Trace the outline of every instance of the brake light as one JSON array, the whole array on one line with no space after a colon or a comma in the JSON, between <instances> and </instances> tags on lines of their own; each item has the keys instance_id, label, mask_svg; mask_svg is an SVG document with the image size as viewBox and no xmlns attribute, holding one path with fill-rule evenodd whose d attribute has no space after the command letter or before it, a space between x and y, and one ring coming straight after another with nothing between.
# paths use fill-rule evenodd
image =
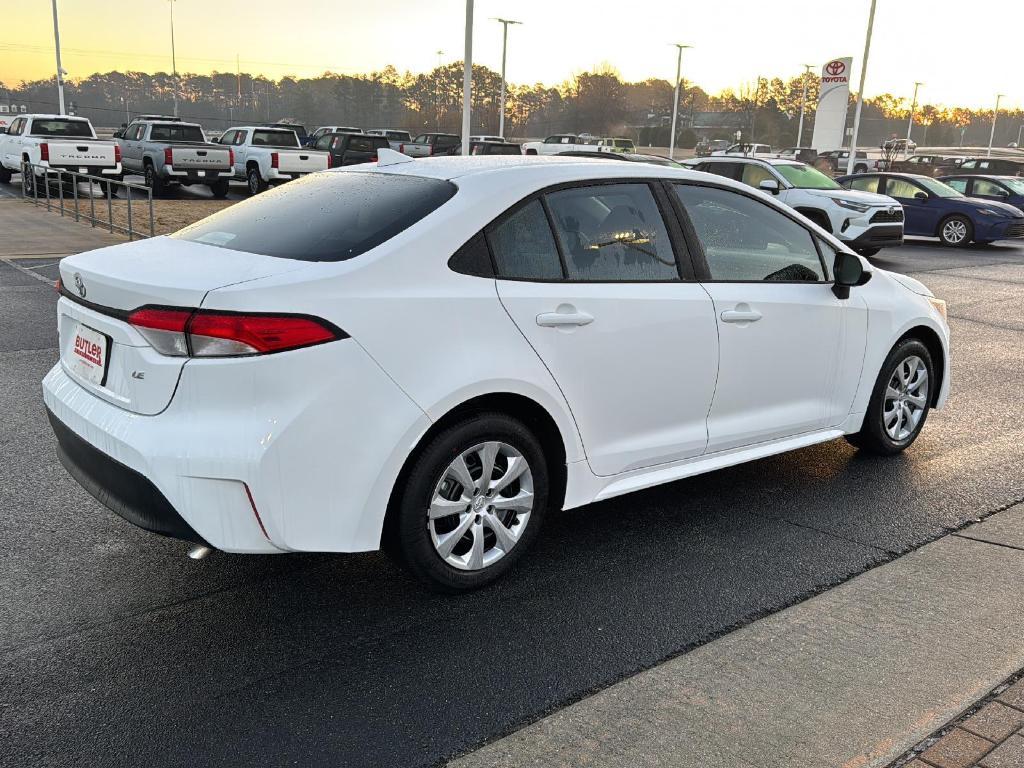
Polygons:
<instances>
[{"instance_id":1,"label":"brake light","mask_svg":"<svg viewBox=\"0 0 1024 768\"><path fill-rule=\"evenodd\" d=\"M40 143L40 158L41 162L49 162L49 150L48 143Z\"/></svg>"},{"instance_id":2,"label":"brake light","mask_svg":"<svg viewBox=\"0 0 1024 768\"><path fill-rule=\"evenodd\" d=\"M327 158L327 168L332 168L333 166L333 155L330 153L328 153Z\"/></svg>"},{"instance_id":3,"label":"brake light","mask_svg":"<svg viewBox=\"0 0 1024 768\"><path fill-rule=\"evenodd\" d=\"M220 357L259 355L297 349L346 338L347 334L326 321L310 316L286 314L253 314L156 307L143 307L131 313L127 319L157 351L169 356Z\"/></svg>"},{"instance_id":4,"label":"brake light","mask_svg":"<svg viewBox=\"0 0 1024 768\"><path fill-rule=\"evenodd\" d=\"M273 152L271 155L271 168L275 169L279 168L279 153Z\"/></svg>"},{"instance_id":5,"label":"brake light","mask_svg":"<svg viewBox=\"0 0 1024 768\"><path fill-rule=\"evenodd\" d=\"M167 146L164 150L164 163L167 165L173 165L173 149Z\"/></svg>"},{"instance_id":6,"label":"brake light","mask_svg":"<svg viewBox=\"0 0 1024 768\"><path fill-rule=\"evenodd\" d=\"M229 148L229 165L233 167L234 165L234 153L232 148Z\"/></svg>"},{"instance_id":7,"label":"brake light","mask_svg":"<svg viewBox=\"0 0 1024 768\"><path fill-rule=\"evenodd\" d=\"M404 143L403 143L399 145L399 149L397 150L401 153L404 153L405 149L405 147Z\"/></svg>"},{"instance_id":8,"label":"brake light","mask_svg":"<svg viewBox=\"0 0 1024 768\"><path fill-rule=\"evenodd\" d=\"M370 162L378 162L378 157L375 153L370 159Z\"/></svg>"},{"instance_id":9,"label":"brake light","mask_svg":"<svg viewBox=\"0 0 1024 768\"><path fill-rule=\"evenodd\" d=\"M115 164L120 164L122 159L120 145L115 143L114 148L114 156Z\"/></svg>"}]
</instances>

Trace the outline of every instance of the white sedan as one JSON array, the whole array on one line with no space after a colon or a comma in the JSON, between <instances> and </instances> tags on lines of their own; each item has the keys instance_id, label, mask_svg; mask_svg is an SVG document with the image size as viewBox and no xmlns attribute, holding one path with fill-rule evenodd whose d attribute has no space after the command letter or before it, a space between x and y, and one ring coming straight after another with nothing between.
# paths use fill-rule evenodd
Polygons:
<instances>
[{"instance_id":1,"label":"white sedan","mask_svg":"<svg viewBox=\"0 0 1024 768\"><path fill-rule=\"evenodd\" d=\"M236 553L391 551L414 575L444 592L476 588L502 575L537 537L545 514L844 436L865 451L894 455L914 443L931 408L943 407L949 391L948 331L944 303L913 279L875 269L831 236L762 192L720 177L666 167L565 158L457 157L416 160L382 149L380 162L319 173L229 208L172 235L86 252L61 261L60 359L43 381L44 397L64 465L83 486L117 514L148 530Z\"/></svg>"}]
</instances>

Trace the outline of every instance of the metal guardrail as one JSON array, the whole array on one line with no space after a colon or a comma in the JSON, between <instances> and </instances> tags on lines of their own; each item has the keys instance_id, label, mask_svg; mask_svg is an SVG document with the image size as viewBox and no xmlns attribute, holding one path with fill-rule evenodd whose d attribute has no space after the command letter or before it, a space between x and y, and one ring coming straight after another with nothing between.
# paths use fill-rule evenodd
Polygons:
<instances>
[{"instance_id":1,"label":"metal guardrail","mask_svg":"<svg viewBox=\"0 0 1024 768\"><path fill-rule=\"evenodd\" d=\"M117 232L127 235L130 240L155 236L155 228L152 190L143 184L128 182L118 179L102 177L26 162L22 163L22 194L24 199L31 199L36 207L44 205L48 211L57 210L63 216L73 216L76 221L87 220L93 227L100 226L106 228L112 233ZM114 221L114 201L118 196L116 191L123 189L127 212L127 227ZM137 226L137 217L133 215L133 189L138 191L135 195L136 206L143 205L148 209L148 234L142 228ZM98 199L101 204L101 216L104 201L106 209L106 219L97 216L96 205ZM88 194L79 194L83 185L88 185ZM144 218L147 211L142 210Z\"/></svg>"}]
</instances>

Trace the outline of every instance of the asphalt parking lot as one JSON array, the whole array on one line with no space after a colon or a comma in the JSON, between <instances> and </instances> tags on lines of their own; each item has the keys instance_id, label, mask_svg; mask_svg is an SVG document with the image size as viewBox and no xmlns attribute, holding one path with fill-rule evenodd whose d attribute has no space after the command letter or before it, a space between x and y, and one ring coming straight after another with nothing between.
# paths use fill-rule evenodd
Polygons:
<instances>
[{"instance_id":1,"label":"asphalt parking lot","mask_svg":"<svg viewBox=\"0 0 1024 768\"><path fill-rule=\"evenodd\" d=\"M432 596L378 555L245 557L216 554L201 562L187 560L184 545L136 530L99 506L58 466L38 384L56 358L53 290L17 266L54 278L52 259L0 264L0 538L6 547L0 570L0 765L269 765L424 766L437 764L606 685L838 583L995 509L1024 500L1024 407L1020 395L1024 354L1024 246L1000 244L952 251L918 241L872 259L880 267L913 274L950 302L953 343L953 391L946 411L934 414L912 450L894 459L863 458L843 441L820 445L550 517L538 544L510 578L485 591L458 598Z\"/></svg>"}]
</instances>

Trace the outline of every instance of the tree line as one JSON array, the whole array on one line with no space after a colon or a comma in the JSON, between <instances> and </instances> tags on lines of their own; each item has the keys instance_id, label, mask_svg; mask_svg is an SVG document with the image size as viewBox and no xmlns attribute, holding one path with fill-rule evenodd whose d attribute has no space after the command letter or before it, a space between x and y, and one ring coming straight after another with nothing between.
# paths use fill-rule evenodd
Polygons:
<instances>
[{"instance_id":1,"label":"tree line","mask_svg":"<svg viewBox=\"0 0 1024 768\"><path fill-rule=\"evenodd\" d=\"M414 133L425 131L460 132L463 64L455 61L424 73L401 73L391 66L368 74L344 75L328 72L317 77L272 79L249 73L180 74L110 71L65 83L66 99L76 113L88 117L97 126L115 127L139 113L171 114L176 90L180 114L211 129L252 122L291 119L308 126L328 124L405 128ZM584 132L631 137L641 145L667 145L674 84L661 78L626 83L612 67L605 65L577 74L557 86L509 83L507 87L506 136L524 138L563 132ZM730 138L735 126L746 138L780 146L795 143L804 79L760 78L756 83L712 95L687 80L680 87L678 144L691 147L700 136ZM987 143L992 111L923 104L915 110L914 140L938 146ZM905 98L884 94L864 101L860 144L875 144L893 135L905 135L910 106ZM472 112L474 133L496 133L499 121L500 75L486 66L473 66ZM24 104L29 111L56 111L56 90L53 78L26 82L0 93L0 103ZM1000 110L996 145L1015 141L1024 117L1022 110ZM808 75L804 144L809 143L820 82L816 75ZM701 117L719 113L728 117L718 125Z\"/></svg>"}]
</instances>

